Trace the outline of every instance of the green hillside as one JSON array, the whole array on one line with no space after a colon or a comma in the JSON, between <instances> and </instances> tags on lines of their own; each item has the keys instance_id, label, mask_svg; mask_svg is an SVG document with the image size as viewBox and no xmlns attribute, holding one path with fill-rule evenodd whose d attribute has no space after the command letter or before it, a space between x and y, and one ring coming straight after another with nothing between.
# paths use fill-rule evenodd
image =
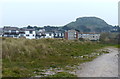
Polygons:
<instances>
[{"instance_id":1,"label":"green hillside","mask_svg":"<svg viewBox=\"0 0 120 79\"><path fill-rule=\"evenodd\" d=\"M108 24L103 20L99 18L95 17L79 17L81 18L77 18L75 22L72 22L64 26L63 29L76 29L82 32L106 32L110 31L110 30L112 26Z\"/></svg>"}]
</instances>

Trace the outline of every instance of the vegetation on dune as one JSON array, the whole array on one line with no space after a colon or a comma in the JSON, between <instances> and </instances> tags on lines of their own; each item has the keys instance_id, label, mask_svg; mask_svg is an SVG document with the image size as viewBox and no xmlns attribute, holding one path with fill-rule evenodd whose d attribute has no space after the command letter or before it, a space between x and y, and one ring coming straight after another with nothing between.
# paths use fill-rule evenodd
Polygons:
<instances>
[{"instance_id":1,"label":"vegetation on dune","mask_svg":"<svg viewBox=\"0 0 120 79\"><path fill-rule=\"evenodd\" d=\"M63 39L31 39L33 40L21 38L20 39L10 38L2 38L2 45L3 69L2 74L3 72L3 77L28 77L32 76L41 75L42 70L52 68L61 68L66 69L66 66L72 66L77 65L83 62L92 60L92 59L96 57L90 57L87 59L84 57L86 56L82 57L86 59L81 59L79 56L88 55L94 52L95 52L96 49L99 49L105 46L106 45L100 44L97 42L87 42L85 41L83 42L75 40L71 41Z\"/></svg>"}]
</instances>

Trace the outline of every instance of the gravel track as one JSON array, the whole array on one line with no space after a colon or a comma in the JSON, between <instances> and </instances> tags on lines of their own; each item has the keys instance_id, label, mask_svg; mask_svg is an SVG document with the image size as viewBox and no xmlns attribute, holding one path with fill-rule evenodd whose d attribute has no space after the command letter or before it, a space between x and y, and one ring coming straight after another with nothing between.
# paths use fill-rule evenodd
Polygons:
<instances>
[{"instance_id":1,"label":"gravel track","mask_svg":"<svg viewBox=\"0 0 120 79\"><path fill-rule=\"evenodd\" d=\"M110 53L102 55L90 62L88 62L81 64L78 68L78 70L76 70L76 75L79 77L118 77L118 49L117 48L110 47L105 49L108 49Z\"/></svg>"}]
</instances>

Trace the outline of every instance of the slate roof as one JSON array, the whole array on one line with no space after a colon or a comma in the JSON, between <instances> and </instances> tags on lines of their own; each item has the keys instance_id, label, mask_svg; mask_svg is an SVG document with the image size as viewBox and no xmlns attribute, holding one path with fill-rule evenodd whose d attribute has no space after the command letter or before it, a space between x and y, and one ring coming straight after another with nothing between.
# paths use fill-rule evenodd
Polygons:
<instances>
[{"instance_id":1,"label":"slate roof","mask_svg":"<svg viewBox=\"0 0 120 79\"><path fill-rule=\"evenodd\" d=\"M19 28L15 27L4 27L3 30L19 30Z\"/></svg>"}]
</instances>

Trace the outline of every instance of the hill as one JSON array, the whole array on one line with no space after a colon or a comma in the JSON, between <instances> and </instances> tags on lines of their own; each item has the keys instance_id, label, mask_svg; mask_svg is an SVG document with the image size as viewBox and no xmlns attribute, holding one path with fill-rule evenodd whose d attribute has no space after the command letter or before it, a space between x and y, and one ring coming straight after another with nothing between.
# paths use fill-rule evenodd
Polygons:
<instances>
[{"instance_id":1,"label":"hill","mask_svg":"<svg viewBox=\"0 0 120 79\"><path fill-rule=\"evenodd\" d=\"M75 29L78 30L82 32L106 32L110 31L110 30L112 27L112 25L107 24L105 21L99 18L95 17L79 17L81 18L77 18L76 21L70 23L65 25L65 26L61 28L65 30L71 29Z\"/></svg>"}]
</instances>

